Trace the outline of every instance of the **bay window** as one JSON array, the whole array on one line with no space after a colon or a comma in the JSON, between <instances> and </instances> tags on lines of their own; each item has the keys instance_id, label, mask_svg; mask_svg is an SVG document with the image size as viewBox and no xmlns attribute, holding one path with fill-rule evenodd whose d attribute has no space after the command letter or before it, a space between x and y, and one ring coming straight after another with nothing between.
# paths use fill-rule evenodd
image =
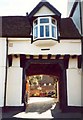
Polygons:
<instances>
[{"instance_id":1,"label":"bay window","mask_svg":"<svg viewBox=\"0 0 83 120\"><path fill-rule=\"evenodd\" d=\"M49 39L47 38L57 39L57 23L56 19L55 19L51 17L38 17L37 19L33 21L33 40L42 39Z\"/></svg>"}]
</instances>

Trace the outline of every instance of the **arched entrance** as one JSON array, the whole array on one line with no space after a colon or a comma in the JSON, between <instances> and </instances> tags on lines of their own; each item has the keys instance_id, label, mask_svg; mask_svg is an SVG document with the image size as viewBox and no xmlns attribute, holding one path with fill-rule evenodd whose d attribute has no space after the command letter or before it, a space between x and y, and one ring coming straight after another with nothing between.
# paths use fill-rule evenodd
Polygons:
<instances>
[{"instance_id":1,"label":"arched entrance","mask_svg":"<svg viewBox=\"0 0 83 120\"><path fill-rule=\"evenodd\" d=\"M26 80L26 76L35 75L39 75L41 74L46 75L50 75L57 76L59 79L59 97L60 107L63 112L66 108L67 104L67 91L66 76L66 68L64 66L64 61L62 60L53 60L49 59L51 60L47 59L49 60L41 59L43 60L37 59L39 60L29 59L31 60L27 60L26 63L24 71L25 75L25 78ZM24 87L23 91L25 91L25 84Z\"/></svg>"}]
</instances>

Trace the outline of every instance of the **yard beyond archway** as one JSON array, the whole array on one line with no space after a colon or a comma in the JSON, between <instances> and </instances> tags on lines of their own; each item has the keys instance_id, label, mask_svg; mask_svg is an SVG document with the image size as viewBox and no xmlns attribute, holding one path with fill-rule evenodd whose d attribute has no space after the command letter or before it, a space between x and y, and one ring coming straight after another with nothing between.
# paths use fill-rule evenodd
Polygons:
<instances>
[{"instance_id":1,"label":"yard beyond archway","mask_svg":"<svg viewBox=\"0 0 83 120\"><path fill-rule=\"evenodd\" d=\"M30 96L31 97L48 97L57 98L59 101L58 95L59 97L58 93L59 94L58 90L59 88L58 84L59 82L59 78L55 76L45 75L31 75L33 76L28 76L29 83L30 89L29 88Z\"/></svg>"}]
</instances>

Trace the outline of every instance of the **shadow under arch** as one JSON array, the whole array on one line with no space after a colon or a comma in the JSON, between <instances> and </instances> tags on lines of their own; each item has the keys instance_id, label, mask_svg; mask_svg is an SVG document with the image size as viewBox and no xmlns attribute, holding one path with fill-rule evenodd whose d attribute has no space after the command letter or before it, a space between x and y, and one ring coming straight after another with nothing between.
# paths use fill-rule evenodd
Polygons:
<instances>
[{"instance_id":1,"label":"shadow under arch","mask_svg":"<svg viewBox=\"0 0 83 120\"><path fill-rule=\"evenodd\" d=\"M24 76L25 74L24 80L23 91L23 95L24 97L25 88L25 84L26 76L35 75L43 74L46 75L51 75L58 76L59 78L59 91L61 92L59 92L60 108L62 111L65 111L67 106L67 88L66 73L66 69L64 64L64 60L60 59L59 60L55 60L47 59L48 60L44 59L29 59L31 60L26 60L25 66L24 69Z\"/></svg>"}]
</instances>

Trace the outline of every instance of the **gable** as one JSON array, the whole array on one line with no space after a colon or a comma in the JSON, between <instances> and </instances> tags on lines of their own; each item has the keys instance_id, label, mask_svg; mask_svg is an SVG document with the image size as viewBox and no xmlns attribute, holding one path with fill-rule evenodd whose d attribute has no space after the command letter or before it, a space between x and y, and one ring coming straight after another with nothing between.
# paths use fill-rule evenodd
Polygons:
<instances>
[{"instance_id":1,"label":"gable","mask_svg":"<svg viewBox=\"0 0 83 120\"><path fill-rule=\"evenodd\" d=\"M30 18L32 18L35 14L37 16L38 11L39 13L44 12L42 11L43 9L42 8L46 9L49 13L55 15L59 17L61 17L61 13L53 6L48 2L46 1L47 2L42 2L42 1L30 12L29 17ZM45 15L46 15L46 11L44 11ZM47 12L47 14L48 14L48 13Z\"/></svg>"},{"instance_id":2,"label":"gable","mask_svg":"<svg viewBox=\"0 0 83 120\"><path fill-rule=\"evenodd\" d=\"M38 16L51 15L55 15L51 10L44 5L45 6L43 6L38 10L36 14L34 14L34 16Z\"/></svg>"}]
</instances>

